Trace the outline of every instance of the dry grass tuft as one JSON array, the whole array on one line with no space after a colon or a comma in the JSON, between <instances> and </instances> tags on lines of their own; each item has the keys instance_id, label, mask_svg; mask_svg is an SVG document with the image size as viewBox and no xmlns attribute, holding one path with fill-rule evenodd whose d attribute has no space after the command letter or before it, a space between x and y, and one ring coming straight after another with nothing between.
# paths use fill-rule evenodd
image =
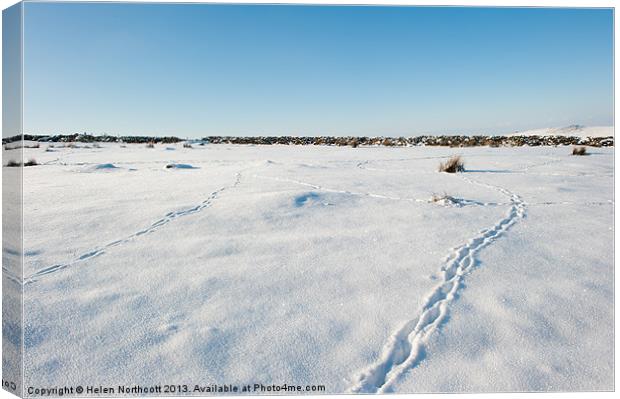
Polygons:
<instances>
[{"instance_id":1,"label":"dry grass tuft","mask_svg":"<svg viewBox=\"0 0 620 399\"><path fill-rule=\"evenodd\" d=\"M573 150L572 155L576 155L581 156L588 155L586 148L587 147L574 147Z\"/></svg>"},{"instance_id":2,"label":"dry grass tuft","mask_svg":"<svg viewBox=\"0 0 620 399\"><path fill-rule=\"evenodd\" d=\"M430 202L435 203L446 200L451 200L454 198L444 193L442 194L433 194L429 201Z\"/></svg>"},{"instance_id":3,"label":"dry grass tuft","mask_svg":"<svg viewBox=\"0 0 620 399\"><path fill-rule=\"evenodd\" d=\"M439 167L439 171L449 173L464 172L464 164L460 156L452 156L449 160L444 163L440 163Z\"/></svg>"},{"instance_id":4,"label":"dry grass tuft","mask_svg":"<svg viewBox=\"0 0 620 399\"><path fill-rule=\"evenodd\" d=\"M455 197L449 195L444 192L443 194L433 194L431 198L429 200L430 203L434 203L439 205L460 207L461 205L461 200Z\"/></svg>"},{"instance_id":5,"label":"dry grass tuft","mask_svg":"<svg viewBox=\"0 0 620 399\"><path fill-rule=\"evenodd\" d=\"M11 160L9 160L6 166L9 167L18 167L22 166L22 163L17 161ZM38 164L35 159L29 159L28 161L23 164L23 166L34 166L38 165Z\"/></svg>"}]
</instances>

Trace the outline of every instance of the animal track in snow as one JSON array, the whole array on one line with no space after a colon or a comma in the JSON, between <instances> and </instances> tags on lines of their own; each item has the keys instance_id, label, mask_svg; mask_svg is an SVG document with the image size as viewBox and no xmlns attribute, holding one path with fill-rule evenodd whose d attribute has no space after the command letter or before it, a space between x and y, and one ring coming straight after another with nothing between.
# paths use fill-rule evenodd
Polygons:
<instances>
[{"instance_id":1,"label":"animal track in snow","mask_svg":"<svg viewBox=\"0 0 620 399\"><path fill-rule=\"evenodd\" d=\"M416 317L408 321L390 336L382 351L378 360L367 368L354 376L352 384L348 390L351 393L380 393L389 392L396 381L407 371L417 366L425 354L425 347L429 338L445 319L466 274L472 271L477 263L476 256L480 250L494 242L498 238L520 219L525 216L526 206L519 196L504 188L475 181L463 176L467 182L495 189L509 198L511 205L506 215L490 228L483 230L464 244L452 250L440 271L440 282L427 296L421 309Z\"/></svg>"},{"instance_id":2,"label":"animal track in snow","mask_svg":"<svg viewBox=\"0 0 620 399\"><path fill-rule=\"evenodd\" d=\"M164 217L154 222L149 226L130 235L124 238L113 241L98 248L92 249L65 263L56 264L40 269L24 280L24 284L30 284L35 282L42 277L49 274L54 273L76 264L96 257L104 254L107 250L129 242L143 235L151 233L165 225L173 221L182 217L197 213L211 206L215 199L223 192L235 187L240 183L241 177L241 172L236 172L235 181L231 184L220 188L209 195L206 199L196 206L186 209L168 212Z\"/></svg>"},{"instance_id":3,"label":"animal track in snow","mask_svg":"<svg viewBox=\"0 0 620 399\"><path fill-rule=\"evenodd\" d=\"M285 178L273 177L262 176L258 175L254 175L255 178L271 180L292 183L312 188L320 191L337 193L350 195L357 196L364 196L368 197L399 201L405 201L415 203L426 203L427 201L422 199L412 198L398 197L374 193L359 192L347 190L341 190L325 187L318 185L297 180Z\"/></svg>"}]
</instances>

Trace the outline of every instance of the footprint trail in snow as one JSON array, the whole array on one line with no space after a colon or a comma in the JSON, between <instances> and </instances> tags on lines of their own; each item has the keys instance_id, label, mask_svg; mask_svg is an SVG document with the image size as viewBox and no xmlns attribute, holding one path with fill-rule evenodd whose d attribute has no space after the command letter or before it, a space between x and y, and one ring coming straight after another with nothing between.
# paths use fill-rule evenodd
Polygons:
<instances>
[{"instance_id":1,"label":"footprint trail in snow","mask_svg":"<svg viewBox=\"0 0 620 399\"><path fill-rule=\"evenodd\" d=\"M165 225L182 217L197 213L211 206L221 193L238 185L241 179L241 172L236 172L235 181L231 184L220 188L209 195L206 199L196 206L186 209L169 212L162 218L156 221L149 226L130 235L124 238L113 241L103 246L91 250L84 253L70 261L53 265L41 269L24 279L24 284L30 284L36 282L43 276L60 271L76 264L104 254L109 249L129 242L143 235L151 233Z\"/></svg>"},{"instance_id":2,"label":"footprint trail in snow","mask_svg":"<svg viewBox=\"0 0 620 399\"><path fill-rule=\"evenodd\" d=\"M494 242L498 238L520 219L524 217L526 209L525 204L519 196L504 188L476 181L469 178L463 177L469 183L478 185L496 190L509 198L511 205L506 215L493 226L483 230L464 244L452 250L440 271L440 282L426 297L424 304L416 317L408 321L390 337L382 350L378 361L354 376L348 392L353 393L381 393L390 392L394 385L405 372L417 366L425 354L425 346L429 338L445 319L466 274L471 271L477 264L476 256L480 250Z\"/></svg>"}]
</instances>

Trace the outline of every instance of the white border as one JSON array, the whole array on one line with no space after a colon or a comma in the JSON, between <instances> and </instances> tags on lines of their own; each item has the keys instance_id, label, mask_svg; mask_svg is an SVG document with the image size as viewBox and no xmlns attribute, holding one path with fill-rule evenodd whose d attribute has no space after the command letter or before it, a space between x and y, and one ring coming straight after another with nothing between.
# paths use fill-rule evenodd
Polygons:
<instances>
[{"instance_id":1,"label":"white border","mask_svg":"<svg viewBox=\"0 0 620 399\"><path fill-rule=\"evenodd\" d=\"M424 1L406 0L313 0L304 1L296 0L281 1L247 0L237 1L231 0L209 1L187 0L182 1L168 0L131 0L137 3L210 3L281 4L370 5L397 5L404 6L415 5L438 6L472 6L483 7L487 6L502 7L518 6L533 7L586 7L590 8L599 7L615 7L616 2L608 0L522 0L518 1L510 0L503 1L475 0L428 0ZM489 399L502 398L551 398L555 399L566 398L570 399L595 397L602 398L610 398L615 397L616 393L580 393L504 393L482 394L457 394L459 398L473 398L482 396ZM397 398L409 399L418 398L453 398L455 394L397 394ZM616 177L620 171L620 167L617 162L614 166L614 198L618 198L620 189L616 183ZM615 52L618 34L618 25L614 23L614 78L619 70L615 61ZM303 397L319 399L335 399L343 395L304 395ZM18 2L14 0L0 0L0 7L4 9ZM16 397L0 388L0 399L7 399ZM614 208L614 233L617 225L617 215L616 208ZM615 272L614 293L620 279ZM615 361L615 381L618 382L618 365ZM615 348L614 352L617 356L619 346L616 338L614 342ZM614 101L614 125L618 104ZM618 237L615 236L614 254L618 246ZM2 41L2 23L0 17L0 44ZM617 99L617 88L614 80L614 99ZM288 396L277 397L297 399L301 396ZM62 2L82 2L78 0L62 0ZM619 308L616 296L615 301L615 312ZM2 66L0 52L0 75ZM33 2L38 0L26 0L26 2ZM614 147L614 160L616 153L616 147ZM2 85L0 78L0 93ZM2 181L0 173L0 187ZM0 357L2 348L0 344ZM614 330L617 331L617 323ZM0 98L0 108L2 103ZM0 214L0 223L2 219Z\"/></svg>"}]
</instances>

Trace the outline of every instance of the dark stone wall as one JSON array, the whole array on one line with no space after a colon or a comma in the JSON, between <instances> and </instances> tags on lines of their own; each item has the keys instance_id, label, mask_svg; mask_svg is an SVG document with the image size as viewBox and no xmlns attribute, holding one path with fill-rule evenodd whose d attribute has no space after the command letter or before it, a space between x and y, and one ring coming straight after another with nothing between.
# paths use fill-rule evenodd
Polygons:
<instances>
[{"instance_id":1,"label":"dark stone wall","mask_svg":"<svg viewBox=\"0 0 620 399\"><path fill-rule=\"evenodd\" d=\"M257 136L247 137L213 136L203 137L202 142L214 144L293 145L313 145L346 146L356 147L361 145L370 146L437 146L460 147L489 146L493 147L510 146L540 146L581 145L597 147L608 147L614 145L614 137L586 137L548 136L453 136L439 135L441 136L387 137L344 137L322 136L303 137L287 136ZM123 136L94 136L86 134L74 134L72 135L56 135L50 136L24 135L23 140L28 141L51 142L114 142L137 143L177 143L185 140L175 137ZM21 135L3 139L3 143L21 140Z\"/></svg>"}]
</instances>

